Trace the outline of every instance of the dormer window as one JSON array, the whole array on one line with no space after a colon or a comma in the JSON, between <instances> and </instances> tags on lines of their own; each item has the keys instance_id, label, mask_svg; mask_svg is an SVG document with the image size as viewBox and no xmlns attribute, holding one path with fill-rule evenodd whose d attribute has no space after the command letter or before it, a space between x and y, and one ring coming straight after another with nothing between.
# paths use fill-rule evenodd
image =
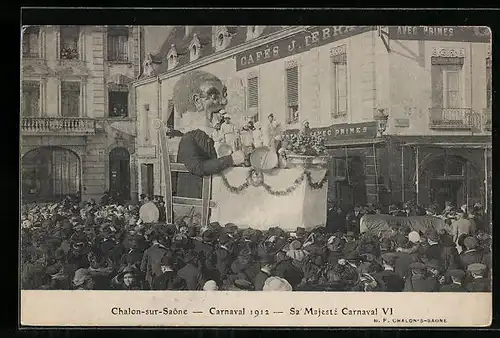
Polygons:
<instances>
[{"instance_id":1,"label":"dormer window","mask_svg":"<svg viewBox=\"0 0 500 338\"><path fill-rule=\"evenodd\" d=\"M226 26L220 26L216 28L215 37L215 51L220 51L226 48L229 44L231 40L231 36L228 31Z\"/></svg>"},{"instance_id":2,"label":"dormer window","mask_svg":"<svg viewBox=\"0 0 500 338\"><path fill-rule=\"evenodd\" d=\"M172 44L171 47L170 51L168 52L167 57L168 70L170 70L176 67L178 63L178 56L177 51L174 44Z\"/></svg>"},{"instance_id":3,"label":"dormer window","mask_svg":"<svg viewBox=\"0 0 500 338\"><path fill-rule=\"evenodd\" d=\"M193 61L199 58L200 54L201 44L196 33L193 36L193 38L189 46L190 56L190 61Z\"/></svg>"}]
</instances>

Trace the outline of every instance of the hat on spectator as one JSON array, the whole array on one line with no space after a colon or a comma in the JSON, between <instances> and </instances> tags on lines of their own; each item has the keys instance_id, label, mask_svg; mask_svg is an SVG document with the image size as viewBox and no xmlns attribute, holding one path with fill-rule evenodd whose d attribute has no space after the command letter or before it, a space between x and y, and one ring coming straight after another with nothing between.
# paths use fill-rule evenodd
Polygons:
<instances>
[{"instance_id":1,"label":"hat on spectator","mask_svg":"<svg viewBox=\"0 0 500 338\"><path fill-rule=\"evenodd\" d=\"M475 237L469 236L464 239L464 244L468 250L469 250L477 248L478 244L478 241Z\"/></svg>"},{"instance_id":2,"label":"hat on spectator","mask_svg":"<svg viewBox=\"0 0 500 338\"><path fill-rule=\"evenodd\" d=\"M73 278L73 285L76 287L78 287L84 284L90 277L90 275L87 269L81 268L77 270L76 271Z\"/></svg>"},{"instance_id":3,"label":"hat on spectator","mask_svg":"<svg viewBox=\"0 0 500 338\"><path fill-rule=\"evenodd\" d=\"M263 287L263 291L292 291L292 287L289 282L285 279L280 277L275 276L271 276L266 279Z\"/></svg>"},{"instance_id":4,"label":"hat on spectator","mask_svg":"<svg viewBox=\"0 0 500 338\"><path fill-rule=\"evenodd\" d=\"M300 241L296 240L295 240L290 243L289 248L291 250L299 250L301 248L302 244Z\"/></svg>"},{"instance_id":5,"label":"hat on spectator","mask_svg":"<svg viewBox=\"0 0 500 338\"><path fill-rule=\"evenodd\" d=\"M467 266L467 270L471 272L471 273L482 274L486 269L486 265L485 265L481 263L474 263Z\"/></svg>"},{"instance_id":6,"label":"hat on spectator","mask_svg":"<svg viewBox=\"0 0 500 338\"><path fill-rule=\"evenodd\" d=\"M216 282L212 280L209 280L204 284L203 289L205 291L214 291L219 290L219 288Z\"/></svg>"},{"instance_id":7,"label":"hat on spectator","mask_svg":"<svg viewBox=\"0 0 500 338\"><path fill-rule=\"evenodd\" d=\"M252 283L244 279L236 279L234 282L235 287L241 290L249 290L247 291L253 290L254 287L253 287Z\"/></svg>"},{"instance_id":8,"label":"hat on spectator","mask_svg":"<svg viewBox=\"0 0 500 338\"><path fill-rule=\"evenodd\" d=\"M426 237L428 240L435 241L435 242L439 241L439 235L435 229L430 229L426 231Z\"/></svg>"}]
</instances>

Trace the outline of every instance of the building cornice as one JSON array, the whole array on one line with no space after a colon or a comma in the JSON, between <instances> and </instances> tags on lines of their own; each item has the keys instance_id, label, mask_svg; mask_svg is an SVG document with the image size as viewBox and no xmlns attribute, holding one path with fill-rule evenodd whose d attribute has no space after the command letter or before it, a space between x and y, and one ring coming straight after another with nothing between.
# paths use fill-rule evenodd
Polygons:
<instances>
[{"instance_id":1,"label":"building cornice","mask_svg":"<svg viewBox=\"0 0 500 338\"><path fill-rule=\"evenodd\" d=\"M272 34L254 39L243 43L237 46L218 52L212 54L204 58L203 57L173 70L162 73L155 76L137 80L132 83L133 88L143 85L163 80L180 75L181 74L207 65L225 59L232 57L246 50L250 49L284 38L288 37L301 32L309 26L299 26L297 27L289 28Z\"/></svg>"}]
</instances>

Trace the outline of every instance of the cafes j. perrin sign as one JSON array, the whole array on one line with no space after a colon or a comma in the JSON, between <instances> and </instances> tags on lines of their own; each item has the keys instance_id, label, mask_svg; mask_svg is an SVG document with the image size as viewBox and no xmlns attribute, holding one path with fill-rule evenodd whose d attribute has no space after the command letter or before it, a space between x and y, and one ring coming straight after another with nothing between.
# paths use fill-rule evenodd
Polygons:
<instances>
[{"instance_id":1,"label":"cafes j. perrin sign","mask_svg":"<svg viewBox=\"0 0 500 338\"><path fill-rule=\"evenodd\" d=\"M370 122L347 124L335 124L327 127L311 128L310 135L321 135L325 137L325 144L333 143L336 141L354 139L374 139L377 135L377 121L372 121ZM283 139L286 140L299 133L299 129L290 129L285 131Z\"/></svg>"},{"instance_id":2,"label":"cafes j. perrin sign","mask_svg":"<svg viewBox=\"0 0 500 338\"><path fill-rule=\"evenodd\" d=\"M237 71L300 53L304 52L312 48L327 44L345 38L375 29L375 26L319 26L317 27L307 28L302 32L295 35L254 48L241 53L236 56L237 62Z\"/></svg>"}]
</instances>

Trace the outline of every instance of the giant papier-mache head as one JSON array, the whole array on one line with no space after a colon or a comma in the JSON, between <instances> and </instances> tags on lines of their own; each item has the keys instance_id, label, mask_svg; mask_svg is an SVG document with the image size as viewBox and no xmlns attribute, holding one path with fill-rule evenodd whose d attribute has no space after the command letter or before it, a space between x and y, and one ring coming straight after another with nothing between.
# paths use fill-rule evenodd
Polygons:
<instances>
[{"instance_id":1,"label":"giant papier-mache head","mask_svg":"<svg viewBox=\"0 0 500 338\"><path fill-rule=\"evenodd\" d=\"M202 71L192 71L183 75L176 83L173 90L173 103L178 113L182 116L188 113L204 113L206 118L210 124L214 124L218 122L213 119L214 115L225 107L227 103L227 89L219 78L212 74Z\"/></svg>"}]
</instances>

